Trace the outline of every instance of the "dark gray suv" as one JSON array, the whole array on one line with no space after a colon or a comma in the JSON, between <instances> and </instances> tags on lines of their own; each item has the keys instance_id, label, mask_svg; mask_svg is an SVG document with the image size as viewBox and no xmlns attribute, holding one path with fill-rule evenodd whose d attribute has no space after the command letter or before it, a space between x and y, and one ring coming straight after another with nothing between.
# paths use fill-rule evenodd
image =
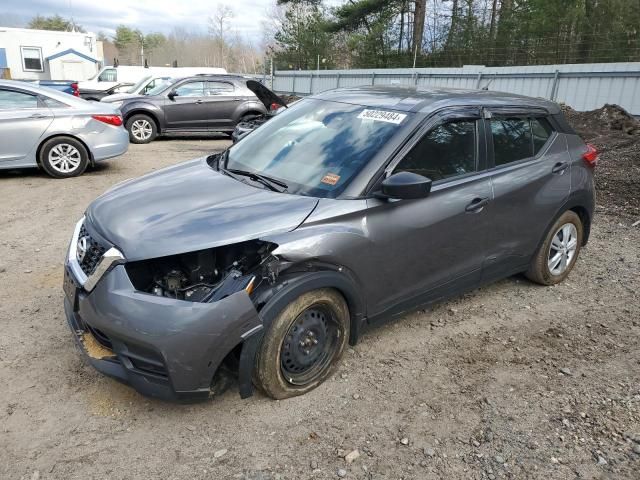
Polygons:
<instances>
[{"instance_id":1,"label":"dark gray suv","mask_svg":"<svg viewBox=\"0 0 640 480\"><path fill-rule=\"evenodd\" d=\"M484 91L371 88L332 90L298 102L222 153L184 163L120 184L93 202L75 228L65 267L65 312L78 343L96 369L129 384L144 394L170 399L203 398L222 388L235 373L242 398L252 394L253 383L273 398L285 398L311 391L330 375L348 342L353 345L367 326L522 271L532 280L543 285L557 284L569 274L589 236L594 206L593 170L598 154L572 131L556 104L543 100Z\"/></svg>"},{"instance_id":2,"label":"dark gray suv","mask_svg":"<svg viewBox=\"0 0 640 480\"><path fill-rule=\"evenodd\" d=\"M159 135L207 134L214 132L225 132L231 134L237 124L268 113L268 107L247 86L248 79L242 76L224 75L198 75L193 77L169 79L161 83L145 94L109 102L120 108L132 143L149 143Z\"/></svg>"}]
</instances>

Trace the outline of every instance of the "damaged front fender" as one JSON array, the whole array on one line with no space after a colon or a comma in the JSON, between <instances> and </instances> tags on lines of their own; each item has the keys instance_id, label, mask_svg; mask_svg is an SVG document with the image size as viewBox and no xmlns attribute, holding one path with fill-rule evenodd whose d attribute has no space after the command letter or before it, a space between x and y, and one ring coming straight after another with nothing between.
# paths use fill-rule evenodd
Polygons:
<instances>
[{"instance_id":1,"label":"damaged front fender","mask_svg":"<svg viewBox=\"0 0 640 480\"><path fill-rule=\"evenodd\" d=\"M208 395L211 381L216 370L227 354L235 347L262 329L262 321L246 291L239 291L213 303L199 303L165 298L135 291L126 273L124 266L120 265L113 269L96 287L90 295L79 293L76 312L69 305L66 309L69 322L83 351L82 336L87 330L109 343L120 365L115 367L111 360L88 357L90 362L100 371L133 385L142 392L157 396L165 396L157 393L158 385L166 385L167 398L171 398L171 394ZM143 391L148 382L153 384L155 390ZM149 363L156 366L152 372L148 367Z\"/></svg>"}]
</instances>

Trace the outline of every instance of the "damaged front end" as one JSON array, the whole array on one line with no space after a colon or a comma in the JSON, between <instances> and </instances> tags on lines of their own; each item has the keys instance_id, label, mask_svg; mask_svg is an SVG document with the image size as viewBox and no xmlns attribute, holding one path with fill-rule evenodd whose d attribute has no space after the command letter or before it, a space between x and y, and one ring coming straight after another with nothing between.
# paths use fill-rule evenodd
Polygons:
<instances>
[{"instance_id":1,"label":"damaged front end","mask_svg":"<svg viewBox=\"0 0 640 480\"><path fill-rule=\"evenodd\" d=\"M188 301L207 303L218 301L236 292L244 290L250 295L269 275L269 266L273 258L271 253L278 245L258 240L253 240L235 244L154 259L126 263L126 269L132 283L137 290L158 296Z\"/></svg>"},{"instance_id":2,"label":"damaged front end","mask_svg":"<svg viewBox=\"0 0 640 480\"><path fill-rule=\"evenodd\" d=\"M170 400L200 399L225 390L233 376L238 378L240 394L244 398L252 394L251 371L255 353L263 326L252 294L259 288L275 279L274 268L278 261L272 254L277 245L266 241L252 240L192 252L151 259L127 262L124 258L110 266L95 279L93 288L88 289L82 284L72 289L66 288L65 313L78 345L92 365L103 373L131 385L143 394ZM74 271L81 267L75 254L68 255L65 270L66 283L78 284ZM77 236L86 240L90 235L78 228ZM71 251L79 239L74 236Z\"/></svg>"}]
</instances>

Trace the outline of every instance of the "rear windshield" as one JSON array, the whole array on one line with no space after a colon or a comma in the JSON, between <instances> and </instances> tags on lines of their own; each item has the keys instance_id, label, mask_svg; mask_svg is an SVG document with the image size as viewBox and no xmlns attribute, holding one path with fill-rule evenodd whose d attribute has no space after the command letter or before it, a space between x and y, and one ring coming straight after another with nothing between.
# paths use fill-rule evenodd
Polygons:
<instances>
[{"instance_id":1,"label":"rear windshield","mask_svg":"<svg viewBox=\"0 0 640 480\"><path fill-rule=\"evenodd\" d=\"M258 172L282 181L288 185L287 192L310 196L335 198L390 139L395 134L409 121L409 113L389 110L376 110L357 105L311 99L305 99L285 110L230 148L226 168Z\"/></svg>"}]
</instances>

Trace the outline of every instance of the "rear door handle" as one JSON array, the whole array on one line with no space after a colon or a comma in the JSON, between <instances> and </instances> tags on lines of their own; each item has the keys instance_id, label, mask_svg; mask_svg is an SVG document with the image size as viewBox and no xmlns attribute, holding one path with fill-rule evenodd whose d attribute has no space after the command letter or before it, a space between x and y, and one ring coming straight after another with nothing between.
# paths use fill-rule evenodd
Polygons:
<instances>
[{"instance_id":1,"label":"rear door handle","mask_svg":"<svg viewBox=\"0 0 640 480\"><path fill-rule=\"evenodd\" d=\"M201 100L198 100L194 103L198 104L202 104L203 102L203 100L199 99Z\"/></svg>"},{"instance_id":2,"label":"rear door handle","mask_svg":"<svg viewBox=\"0 0 640 480\"><path fill-rule=\"evenodd\" d=\"M558 162L560 163L556 163L552 169L552 173L555 174L562 174L568 168L569 164L566 162Z\"/></svg>"},{"instance_id":3,"label":"rear door handle","mask_svg":"<svg viewBox=\"0 0 640 480\"><path fill-rule=\"evenodd\" d=\"M31 115L30 114L29 118L35 118L33 119L43 118L47 118L48 116L44 114L40 113L35 113Z\"/></svg>"},{"instance_id":4,"label":"rear door handle","mask_svg":"<svg viewBox=\"0 0 640 480\"><path fill-rule=\"evenodd\" d=\"M490 201L490 198L486 197L484 198L480 198L478 197L473 199L473 201L466 206L465 209L466 212L477 212L483 209L483 207L487 205Z\"/></svg>"}]
</instances>

